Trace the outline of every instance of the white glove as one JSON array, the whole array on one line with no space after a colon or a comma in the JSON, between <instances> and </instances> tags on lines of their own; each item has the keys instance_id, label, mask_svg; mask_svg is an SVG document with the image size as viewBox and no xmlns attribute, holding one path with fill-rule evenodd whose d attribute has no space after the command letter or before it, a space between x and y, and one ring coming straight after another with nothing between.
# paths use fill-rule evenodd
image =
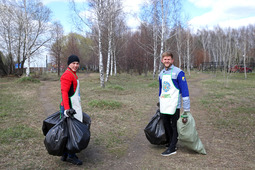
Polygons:
<instances>
[{"instance_id":1,"label":"white glove","mask_svg":"<svg viewBox=\"0 0 255 170\"><path fill-rule=\"evenodd\" d=\"M67 117L73 117L73 115L77 113L76 112L75 110L71 108L71 109L66 110L64 111L64 115Z\"/></svg>"},{"instance_id":2,"label":"white glove","mask_svg":"<svg viewBox=\"0 0 255 170\"><path fill-rule=\"evenodd\" d=\"M64 110L64 115L67 117L69 117L67 113L67 110Z\"/></svg>"}]
</instances>

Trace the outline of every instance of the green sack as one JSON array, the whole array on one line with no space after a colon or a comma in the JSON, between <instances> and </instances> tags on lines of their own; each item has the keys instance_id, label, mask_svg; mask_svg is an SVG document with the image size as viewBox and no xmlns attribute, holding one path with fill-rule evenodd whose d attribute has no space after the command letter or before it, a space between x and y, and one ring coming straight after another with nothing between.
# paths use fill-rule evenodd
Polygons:
<instances>
[{"instance_id":1,"label":"green sack","mask_svg":"<svg viewBox=\"0 0 255 170\"><path fill-rule=\"evenodd\" d=\"M204 147L198 135L195 125L195 121L193 117L190 112L185 112L187 113L182 113L178 121L177 122L178 140L179 141L181 146L187 147L187 148L202 154L206 154L205 148ZM182 120L184 118L188 119L187 120L186 124L185 122L184 124Z\"/></svg>"}]
</instances>

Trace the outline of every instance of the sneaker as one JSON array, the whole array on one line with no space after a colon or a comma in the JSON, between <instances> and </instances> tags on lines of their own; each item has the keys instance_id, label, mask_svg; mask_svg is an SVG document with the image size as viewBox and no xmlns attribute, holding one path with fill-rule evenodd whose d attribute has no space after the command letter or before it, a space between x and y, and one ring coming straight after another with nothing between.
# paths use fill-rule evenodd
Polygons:
<instances>
[{"instance_id":1,"label":"sneaker","mask_svg":"<svg viewBox=\"0 0 255 170\"><path fill-rule=\"evenodd\" d=\"M169 156L177 153L176 150L172 150L168 149L161 154L163 156Z\"/></svg>"},{"instance_id":2,"label":"sneaker","mask_svg":"<svg viewBox=\"0 0 255 170\"><path fill-rule=\"evenodd\" d=\"M70 157L72 158L68 157L67 156L66 161L75 165L82 165L82 161L79 160L77 156L73 156L75 157Z\"/></svg>"}]
</instances>

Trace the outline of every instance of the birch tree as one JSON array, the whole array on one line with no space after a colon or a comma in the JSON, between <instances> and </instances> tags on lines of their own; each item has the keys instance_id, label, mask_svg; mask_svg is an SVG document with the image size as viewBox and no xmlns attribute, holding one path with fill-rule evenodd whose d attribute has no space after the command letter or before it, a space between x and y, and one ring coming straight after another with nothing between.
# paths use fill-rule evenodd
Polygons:
<instances>
[{"instance_id":1,"label":"birch tree","mask_svg":"<svg viewBox=\"0 0 255 170\"><path fill-rule=\"evenodd\" d=\"M100 80L100 84L103 89L105 87L104 78L104 67L103 63L102 46L102 30L103 26L104 10L104 4L103 0L92 1L91 5L93 6L95 11L96 11L96 15L97 21L96 19L97 24L98 38L98 45L99 61L99 66Z\"/></svg>"},{"instance_id":2,"label":"birch tree","mask_svg":"<svg viewBox=\"0 0 255 170\"><path fill-rule=\"evenodd\" d=\"M116 31L116 24L118 24L118 17L120 16L121 10L121 5L118 1L114 0L107 0L107 6L108 10L106 10L106 22L108 35L107 36L108 43L107 58L106 75L105 82L109 81L108 80L109 74L112 75L114 67L116 70L116 66L113 66L114 62L116 65L116 57L115 53L116 54L114 50L116 50L116 45L113 43L117 42L113 39L117 37L115 36L114 38L114 31ZM116 71L115 72L116 74Z\"/></svg>"},{"instance_id":3,"label":"birch tree","mask_svg":"<svg viewBox=\"0 0 255 170\"><path fill-rule=\"evenodd\" d=\"M187 45L186 43L187 47L187 69L189 76L190 74L190 33L188 29L187 32Z\"/></svg>"},{"instance_id":4,"label":"birch tree","mask_svg":"<svg viewBox=\"0 0 255 170\"><path fill-rule=\"evenodd\" d=\"M121 11L121 5L120 1L112 0L102 1L104 0L88 0L85 5L87 7L80 10L78 8L74 1L72 1L72 8L79 19L82 23L86 25L89 30L87 30L96 41L95 42L97 43L96 47L91 47L94 51L96 48L99 61L100 84L103 89L105 87L105 83L108 79L109 74L112 73L112 69L115 68L115 75L117 71L116 61L117 45L113 44L117 42L114 36L116 35L114 31L116 31L115 26L118 24L116 19ZM106 50L107 61L106 70L106 76L104 73L104 60L103 56ZM88 13L85 15L83 15L85 10ZM84 28L79 30L85 30ZM77 22L77 18L75 21Z\"/></svg>"},{"instance_id":5,"label":"birch tree","mask_svg":"<svg viewBox=\"0 0 255 170\"><path fill-rule=\"evenodd\" d=\"M163 54L164 50L164 39L165 37L164 38L165 30L165 21L166 23L165 18L166 11L165 13L166 8L165 10L164 6L164 0L161 0L161 32L160 47L160 57L159 57L161 60L161 55ZM163 63L159 62L159 71L157 72L160 72L162 64Z\"/></svg>"},{"instance_id":6,"label":"birch tree","mask_svg":"<svg viewBox=\"0 0 255 170\"><path fill-rule=\"evenodd\" d=\"M157 17L158 19L158 13L156 7L156 5L154 5L155 8L153 14L153 79L155 79L157 70L157 61L161 62L160 61L160 58L158 52L158 36L159 32L158 23Z\"/></svg>"},{"instance_id":7,"label":"birch tree","mask_svg":"<svg viewBox=\"0 0 255 170\"><path fill-rule=\"evenodd\" d=\"M153 78L155 78L156 72L156 71L160 72L161 70L161 56L164 51L170 49L169 44L166 44L166 40L172 38L170 34L171 30L173 30L178 18L178 22L180 20L179 17L180 17L179 13L180 7L181 5L179 0L151 0L147 5L146 3L147 9L142 19L146 26L154 25L151 28L152 34L151 39L152 45L145 47L147 45L142 45L142 48L146 49L151 48L152 54L149 55L153 56ZM158 63L156 62L159 61Z\"/></svg>"},{"instance_id":8,"label":"birch tree","mask_svg":"<svg viewBox=\"0 0 255 170\"><path fill-rule=\"evenodd\" d=\"M242 28L241 33L242 31L243 36L243 40L242 38L243 43L241 44L243 44L242 47L243 59L244 71L245 79L247 79L246 66L247 51L247 38L248 40L247 35L248 37L247 33L247 29L246 28Z\"/></svg>"},{"instance_id":9,"label":"birch tree","mask_svg":"<svg viewBox=\"0 0 255 170\"><path fill-rule=\"evenodd\" d=\"M21 74L23 74L23 67L26 60L28 60L28 67L26 76L29 76L30 72L29 68L30 66L30 58L33 57L37 53L51 40L52 36L51 32L51 28L49 25L51 11L46 7L38 0L31 1L23 0L1 0L1 3L6 7L10 9L10 10L5 11L7 15L11 15L13 23L10 28L11 28L13 36L12 35L13 40L8 42L12 44L11 45L11 55L15 57L18 61L18 67L21 63ZM2 14L0 17L3 17ZM6 28L0 27L4 29ZM10 46L6 44L4 45ZM4 30L7 31L9 30Z\"/></svg>"},{"instance_id":10,"label":"birch tree","mask_svg":"<svg viewBox=\"0 0 255 170\"><path fill-rule=\"evenodd\" d=\"M14 59L12 47L14 46L15 36L15 30L13 29L15 26L15 21L13 16L14 16L15 9L3 3L3 4L0 5L0 42L1 40L0 46L3 52L7 54L7 65L6 74L13 73L14 71Z\"/></svg>"},{"instance_id":11,"label":"birch tree","mask_svg":"<svg viewBox=\"0 0 255 170\"><path fill-rule=\"evenodd\" d=\"M184 37L186 33L185 32L181 26L180 22L177 26L176 32L174 38L175 36L177 51L179 62L179 68L181 68L182 62L182 55L186 54L181 52L183 51L183 43L185 43Z\"/></svg>"},{"instance_id":12,"label":"birch tree","mask_svg":"<svg viewBox=\"0 0 255 170\"><path fill-rule=\"evenodd\" d=\"M208 33L205 29L204 29L200 31L200 36L201 40L200 38L203 47L204 53L204 62L206 62L207 57L206 53L207 55L207 51L208 47L207 49L209 41L208 36L209 38ZM210 59L209 60L210 62Z\"/></svg>"},{"instance_id":13,"label":"birch tree","mask_svg":"<svg viewBox=\"0 0 255 170\"><path fill-rule=\"evenodd\" d=\"M50 13L52 12L39 1L37 0L33 1L21 0L23 1L19 4L18 4L20 8L24 11L25 14L24 19L25 23L24 24L24 31L25 33L23 50L24 50L23 60L28 60L27 63L26 76L30 76L30 62L31 56L52 39L52 31L47 22L50 21Z\"/></svg>"},{"instance_id":14,"label":"birch tree","mask_svg":"<svg viewBox=\"0 0 255 170\"><path fill-rule=\"evenodd\" d=\"M64 33L62 25L58 22L55 22L54 25L54 30L55 34L54 39L55 42L54 43L51 47L51 54L54 58L56 63L57 63L58 76L60 76L61 59L63 52L63 35Z\"/></svg>"}]
</instances>

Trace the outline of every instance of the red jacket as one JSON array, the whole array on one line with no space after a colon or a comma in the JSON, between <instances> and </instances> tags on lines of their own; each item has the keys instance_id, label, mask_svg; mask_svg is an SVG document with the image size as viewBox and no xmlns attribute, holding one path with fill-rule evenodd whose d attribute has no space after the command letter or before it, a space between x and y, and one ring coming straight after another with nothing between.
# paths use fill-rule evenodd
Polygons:
<instances>
[{"instance_id":1,"label":"red jacket","mask_svg":"<svg viewBox=\"0 0 255 170\"><path fill-rule=\"evenodd\" d=\"M61 106L64 106L64 109L67 110L71 108L70 105L69 97L70 97L74 94L75 90L76 90L78 77L77 78L76 72L74 72L68 67L66 71L63 74L60 79L61 83L61 89L62 99ZM73 90L72 88L73 86Z\"/></svg>"}]
</instances>

